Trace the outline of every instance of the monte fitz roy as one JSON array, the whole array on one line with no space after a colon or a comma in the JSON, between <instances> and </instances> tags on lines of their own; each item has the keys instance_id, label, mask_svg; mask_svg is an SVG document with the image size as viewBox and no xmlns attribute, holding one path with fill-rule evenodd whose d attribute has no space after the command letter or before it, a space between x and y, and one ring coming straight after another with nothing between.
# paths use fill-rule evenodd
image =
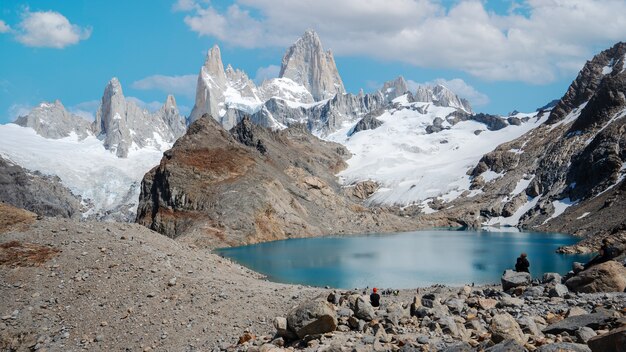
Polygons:
<instances>
[{"instance_id":1,"label":"monte fitz roy","mask_svg":"<svg viewBox=\"0 0 626 352\"><path fill-rule=\"evenodd\" d=\"M420 86L412 91L403 76L390 81L374 93L347 94L331 51L325 51L317 34L308 30L284 54L279 76L257 85L242 71L223 66L219 46L211 48L198 75L195 104L187 120L179 114L174 97L169 95L162 108L151 114L124 97L121 84L115 77L107 84L93 123L69 113L59 101L41 104L11 124L1 126L4 173L16 179L16 168L29 175L9 192L3 192L3 200L46 210L47 214L80 218L136 221L169 236L208 231L216 234L211 245L231 245L294 237L370 231L388 231L430 226L511 226L574 233L580 235L623 234L623 196L625 168L623 125L626 106L623 96L625 43L619 43L595 56L584 68L561 99L534 112L499 116L473 112L468 102L443 86ZM57 188L68 188L63 192L33 192L40 177L57 177ZM24 203L24 192L38 198ZM584 242L572 250L589 251ZM236 210L241 212L238 217L227 216ZM200 121L206 114L212 121Z\"/></svg>"}]
</instances>

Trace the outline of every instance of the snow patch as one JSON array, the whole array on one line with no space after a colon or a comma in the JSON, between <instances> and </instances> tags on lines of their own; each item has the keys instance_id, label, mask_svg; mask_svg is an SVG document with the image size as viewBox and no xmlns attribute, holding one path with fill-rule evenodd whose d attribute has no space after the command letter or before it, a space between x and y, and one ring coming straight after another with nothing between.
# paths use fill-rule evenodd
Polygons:
<instances>
[{"instance_id":1,"label":"snow patch","mask_svg":"<svg viewBox=\"0 0 626 352\"><path fill-rule=\"evenodd\" d=\"M575 219L582 219L586 217L590 214L590 212L586 212L584 213L580 216Z\"/></svg>"},{"instance_id":2,"label":"snow patch","mask_svg":"<svg viewBox=\"0 0 626 352\"><path fill-rule=\"evenodd\" d=\"M521 217L527 212L531 209L535 207L540 197L533 197L535 198L528 197L527 202L518 209L512 216L508 217L495 217L490 219L482 224L485 226L509 226L514 227L518 225Z\"/></svg>"},{"instance_id":3,"label":"snow patch","mask_svg":"<svg viewBox=\"0 0 626 352\"><path fill-rule=\"evenodd\" d=\"M543 224L544 224L550 220L555 218L559 216L569 207L573 205L575 205L579 202L571 201L569 197L560 200L556 200L552 202L552 204L554 208L554 212L550 217L549 219L545 220Z\"/></svg>"},{"instance_id":4,"label":"snow patch","mask_svg":"<svg viewBox=\"0 0 626 352\"><path fill-rule=\"evenodd\" d=\"M519 180L514 189L510 194L511 196L515 196L519 194L523 191L528 187L535 176L533 175L531 178L527 179L523 178Z\"/></svg>"}]
</instances>

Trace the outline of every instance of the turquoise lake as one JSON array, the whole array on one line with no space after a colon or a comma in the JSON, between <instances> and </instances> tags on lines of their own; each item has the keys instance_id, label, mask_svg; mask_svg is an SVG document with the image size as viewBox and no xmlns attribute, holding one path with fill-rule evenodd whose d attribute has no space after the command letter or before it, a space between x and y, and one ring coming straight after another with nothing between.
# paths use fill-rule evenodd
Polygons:
<instances>
[{"instance_id":1,"label":"turquoise lake","mask_svg":"<svg viewBox=\"0 0 626 352\"><path fill-rule=\"evenodd\" d=\"M557 272L563 274L570 270L573 261L586 262L591 255L565 255L554 253L559 246L577 243L578 239L568 235L530 232L509 232L430 230L391 234L293 239L240 247L220 249L215 252L267 276L270 281L318 286L327 286L344 289L369 287L390 288L410 288L442 284L451 285L499 283L501 275L505 269L513 269L516 259L521 252L526 252L531 265L530 270L533 277L540 277L545 272Z\"/></svg>"}]
</instances>

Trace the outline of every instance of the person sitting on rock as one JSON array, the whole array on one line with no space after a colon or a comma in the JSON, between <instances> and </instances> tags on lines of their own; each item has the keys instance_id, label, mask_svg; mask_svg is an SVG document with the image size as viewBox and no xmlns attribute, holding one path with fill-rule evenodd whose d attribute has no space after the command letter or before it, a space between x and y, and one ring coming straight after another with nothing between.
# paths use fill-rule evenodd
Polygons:
<instances>
[{"instance_id":1,"label":"person sitting on rock","mask_svg":"<svg viewBox=\"0 0 626 352\"><path fill-rule=\"evenodd\" d=\"M372 291L373 291L370 295L370 302L373 307L379 307L380 305L380 296L377 292L377 288L374 287Z\"/></svg>"},{"instance_id":2,"label":"person sitting on rock","mask_svg":"<svg viewBox=\"0 0 626 352\"><path fill-rule=\"evenodd\" d=\"M584 270L590 267L610 260L617 256L617 249L611 245L610 241L606 238L602 239L602 244L597 255L584 265Z\"/></svg>"},{"instance_id":3,"label":"person sitting on rock","mask_svg":"<svg viewBox=\"0 0 626 352\"><path fill-rule=\"evenodd\" d=\"M518 257L515 266L515 271L520 272L525 272L529 273L529 270L530 264L527 258L527 254L525 253L521 253L520 257Z\"/></svg>"}]
</instances>

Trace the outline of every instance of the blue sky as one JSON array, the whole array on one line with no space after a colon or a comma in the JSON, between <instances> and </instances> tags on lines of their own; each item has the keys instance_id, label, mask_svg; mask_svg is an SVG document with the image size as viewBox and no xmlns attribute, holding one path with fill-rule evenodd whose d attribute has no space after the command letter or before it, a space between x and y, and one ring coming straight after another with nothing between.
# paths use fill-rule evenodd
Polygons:
<instances>
[{"instance_id":1,"label":"blue sky","mask_svg":"<svg viewBox=\"0 0 626 352\"><path fill-rule=\"evenodd\" d=\"M626 2L622 0L435 1L431 0L319 0L314 2L294 0L244 0L222 1L190 0L123 0L21 1L0 0L0 123L5 123L42 101L60 100L71 110L87 116L95 111L105 85L114 76L120 79L125 93L153 110L170 94L174 94L182 111L188 113L193 105L196 77L208 48L215 44L221 46L223 62L246 71L251 78L275 75L285 49L309 28L317 31L326 49L332 49L346 88L349 92L371 91L399 75L415 83L442 82L471 101L476 111L503 114L513 110L531 111L553 99L561 97L584 63L598 52L626 38Z\"/></svg>"}]
</instances>

